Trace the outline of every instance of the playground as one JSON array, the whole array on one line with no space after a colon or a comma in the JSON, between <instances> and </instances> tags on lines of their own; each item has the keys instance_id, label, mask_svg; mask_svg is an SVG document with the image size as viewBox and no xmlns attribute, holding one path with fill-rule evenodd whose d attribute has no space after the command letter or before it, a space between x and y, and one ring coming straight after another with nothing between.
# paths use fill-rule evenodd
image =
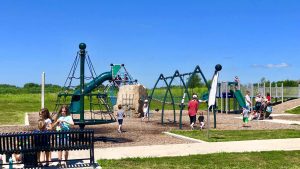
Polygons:
<instances>
[{"instance_id":1,"label":"playground","mask_svg":"<svg viewBox=\"0 0 300 169\"><path fill-rule=\"evenodd\" d=\"M191 89L189 86L192 79L196 74L200 75L204 82L198 100L201 108L198 112L197 117L201 111L204 115L204 128L200 130L200 125L198 120L194 126L194 130L198 130L206 135L211 130L230 130L234 131L251 130L271 130L273 131L285 129L300 130L300 114L289 114L284 111L292 109L300 105L300 99L291 99L284 102L276 102L273 107L272 114L272 119L250 120L247 127L244 126L241 113L246 106L243 93L247 88L241 90L239 82L226 82L218 83L218 77L223 67L218 64L212 69L213 75L212 81L208 83L200 67L196 66L192 72L182 73L177 70L170 76L160 75L151 91L147 91L127 70L124 64L110 64L110 70L97 75L93 67L94 67L86 50L86 45L81 43L74 61L63 88L57 95L54 109L51 113L51 120L56 121L60 117L59 108L64 105L69 105L71 117L75 120L72 129L78 129L78 131L94 131L92 139L94 143L93 148L100 149L122 147L151 146L163 145L167 146L181 144L188 145L199 141L188 138L166 134L175 130L190 131L191 129L187 106L188 101L198 92L198 89ZM25 125L10 125L0 126L2 133L28 132L36 130L40 117L39 112L27 112L25 119ZM116 105L120 105L121 109L125 111L123 122L122 132L117 132L118 124L116 114L118 110ZM272 92L270 84L270 91L276 99L283 95L283 89L280 95L275 87L276 92ZM254 99L254 91L261 91L259 84L256 90L251 86L251 98ZM43 90L42 91L42 106L44 105ZM159 82L164 83L158 88ZM265 87L262 93L266 93ZM142 116L148 116L143 120Z\"/></svg>"},{"instance_id":2,"label":"playground","mask_svg":"<svg viewBox=\"0 0 300 169\"><path fill-rule=\"evenodd\" d=\"M95 147L100 148L132 146L163 145L164 144L179 144L192 143L193 141L183 139L179 139L162 133L172 130L178 130L178 123L167 122L163 125L161 125L161 116L160 112L154 112L153 116L151 116L149 121L141 121L141 118L129 117L125 117L124 122L124 133L117 133L117 124L115 123L87 126L86 129L95 129ZM217 113L217 130L265 130L288 129L295 129L300 130L300 115L293 115L282 112L285 109L292 108L300 104L300 99L296 99L288 102L286 102L281 105L274 106L274 112L273 121L279 120L294 121L298 121L298 124L278 123L272 122L272 120L254 120L249 123L252 126L248 128L242 128L241 114L225 114ZM28 114L29 122L29 126L0 126L1 132L9 132L28 131L36 129L38 117L36 113L33 112ZM185 110L183 113L183 130L190 130L189 122L189 118ZM173 118L173 110L166 110L165 115L167 117ZM197 122L196 130L199 130L199 123ZM212 115L210 121L213 122L213 117ZM78 129L78 126L74 127ZM206 133L206 130L202 131Z\"/></svg>"}]
</instances>

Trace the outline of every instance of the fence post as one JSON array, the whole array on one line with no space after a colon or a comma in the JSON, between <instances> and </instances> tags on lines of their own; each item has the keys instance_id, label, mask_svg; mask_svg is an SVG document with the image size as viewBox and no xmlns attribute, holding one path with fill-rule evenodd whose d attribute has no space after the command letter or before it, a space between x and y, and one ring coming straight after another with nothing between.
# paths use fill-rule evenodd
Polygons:
<instances>
[{"instance_id":1,"label":"fence post","mask_svg":"<svg viewBox=\"0 0 300 169\"><path fill-rule=\"evenodd\" d=\"M300 98L300 84L298 84L298 98Z\"/></svg>"},{"instance_id":2,"label":"fence post","mask_svg":"<svg viewBox=\"0 0 300 169\"><path fill-rule=\"evenodd\" d=\"M263 88L264 95L263 95L265 98L266 94L266 83L264 81L264 90Z\"/></svg>"},{"instance_id":3,"label":"fence post","mask_svg":"<svg viewBox=\"0 0 300 169\"><path fill-rule=\"evenodd\" d=\"M281 87L282 93L281 91L282 96L280 97L282 97L282 101L281 101L283 104L283 83L282 83Z\"/></svg>"},{"instance_id":4,"label":"fence post","mask_svg":"<svg viewBox=\"0 0 300 169\"><path fill-rule=\"evenodd\" d=\"M221 100L220 98L221 102L221 113L223 113L223 93L222 95L223 91L223 82L221 82L220 89L220 96Z\"/></svg>"},{"instance_id":5,"label":"fence post","mask_svg":"<svg viewBox=\"0 0 300 169\"><path fill-rule=\"evenodd\" d=\"M225 107L226 111L226 114L228 114L228 84L226 81L225 86L225 90L226 96L225 100L226 104L225 102L226 107L225 105L226 109Z\"/></svg>"},{"instance_id":6,"label":"fence post","mask_svg":"<svg viewBox=\"0 0 300 169\"><path fill-rule=\"evenodd\" d=\"M251 105L253 105L254 97L254 84L252 82L251 87L251 97L252 95L251 100Z\"/></svg>"},{"instance_id":7,"label":"fence post","mask_svg":"<svg viewBox=\"0 0 300 169\"><path fill-rule=\"evenodd\" d=\"M272 89L271 85L272 85L270 81L269 86L269 90L270 98L272 98Z\"/></svg>"},{"instance_id":8,"label":"fence post","mask_svg":"<svg viewBox=\"0 0 300 169\"><path fill-rule=\"evenodd\" d=\"M44 104L45 92L45 72L42 72L42 76L41 91L41 108L44 108Z\"/></svg>"}]
</instances>

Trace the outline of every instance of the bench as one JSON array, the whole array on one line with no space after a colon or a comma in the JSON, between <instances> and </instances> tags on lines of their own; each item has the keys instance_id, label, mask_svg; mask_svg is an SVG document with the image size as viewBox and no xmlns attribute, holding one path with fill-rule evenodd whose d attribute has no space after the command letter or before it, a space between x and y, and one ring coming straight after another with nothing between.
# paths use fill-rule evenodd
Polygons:
<instances>
[{"instance_id":1,"label":"bench","mask_svg":"<svg viewBox=\"0 0 300 169\"><path fill-rule=\"evenodd\" d=\"M71 150L69 151L76 150L89 150L90 158L74 159L71 160L90 160L90 165L94 164L94 130L70 130L68 131L41 131L27 132L5 133L0 133L0 154L4 154L8 157L15 153L21 153L25 155L22 161L22 164L24 164L24 167L37 167L38 163L37 158L37 152L44 151L60 151ZM51 160L50 162L59 161L57 160ZM13 163L16 164L21 164L21 163Z\"/></svg>"}]
</instances>

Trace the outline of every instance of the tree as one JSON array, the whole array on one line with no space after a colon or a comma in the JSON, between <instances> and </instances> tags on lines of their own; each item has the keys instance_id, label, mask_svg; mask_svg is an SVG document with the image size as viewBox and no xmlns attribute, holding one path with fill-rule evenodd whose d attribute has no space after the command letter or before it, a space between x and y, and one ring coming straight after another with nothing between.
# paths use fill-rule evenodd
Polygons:
<instances>
[{"instance_id":1,"label":"tree","mask_svg":"<svg viewBox=\"0 0 300 169\"><path fill-rule=\"evenodd\" d=\"M262 77L260 81L261 84L268 82L266 81L268 80L264 77Z\"/></svg>"},{"instance_id":2,"label":"tree","mask_svg":"<svg viewBox=\"0 0 300 169\"><path fill-rule=\"evenodd\" d=\"M201 81L201 79L199 75L197 74L195 74L193 75L188 78L188 82L187 87L190 88L201 87L202 86Z\"/></svg>"}]
</instances>

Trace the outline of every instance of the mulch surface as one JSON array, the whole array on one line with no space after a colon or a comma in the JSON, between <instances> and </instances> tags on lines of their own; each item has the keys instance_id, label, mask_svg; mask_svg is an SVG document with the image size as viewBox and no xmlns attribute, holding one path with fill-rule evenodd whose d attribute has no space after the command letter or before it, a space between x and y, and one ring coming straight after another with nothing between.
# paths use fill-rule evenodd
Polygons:
<instances>
[{"instance_id":1,"label":"mulch surface","mask_svg":"<svg viewBox=\"0 0 300 169\"><path fill-rule=\"evenodd\" d=\"M180 144L189 143L192 141L183 140L168 136L162 133L163 132L172 130L179 129L179 111L176 112L177 121L174 125L173 120L173 111L165 111L164 121L164 125L161 124L161 112L155 112L149 121L141 121L141 118L131 117L125 117L123 124L123 128L124 132L120 133L117 133L118 123L102 124L100 125L86 126L86 129L95 129L95 140L96 138L95 147L98 148L132 146L158 145L163 144ZM250 127L246 128L242 127L242 119L236 118L242 116L239 114L224 114L218 113L216 116L216 129L223 130L252 130L275 129L300 129L300 125L295 125L281 124L258 120L254 120L249 122ZM1 133L9 132L28 131L35 130L37 127L38 113L30 113L29 118L30 126L0 126ZM183 113L183 130L190 130L189 122L189 118L185 110ZM300 120L300 115L295 116L284 116L272 117L275 119ZM212 113L210 116L210 128L214 128L214 121ZM205 113L205 123L207 128L207 113ZM198 120L195 129L199 129L199 125ZM74 128L78 128L76 125Z\"/></svg>"}]
</instances>

